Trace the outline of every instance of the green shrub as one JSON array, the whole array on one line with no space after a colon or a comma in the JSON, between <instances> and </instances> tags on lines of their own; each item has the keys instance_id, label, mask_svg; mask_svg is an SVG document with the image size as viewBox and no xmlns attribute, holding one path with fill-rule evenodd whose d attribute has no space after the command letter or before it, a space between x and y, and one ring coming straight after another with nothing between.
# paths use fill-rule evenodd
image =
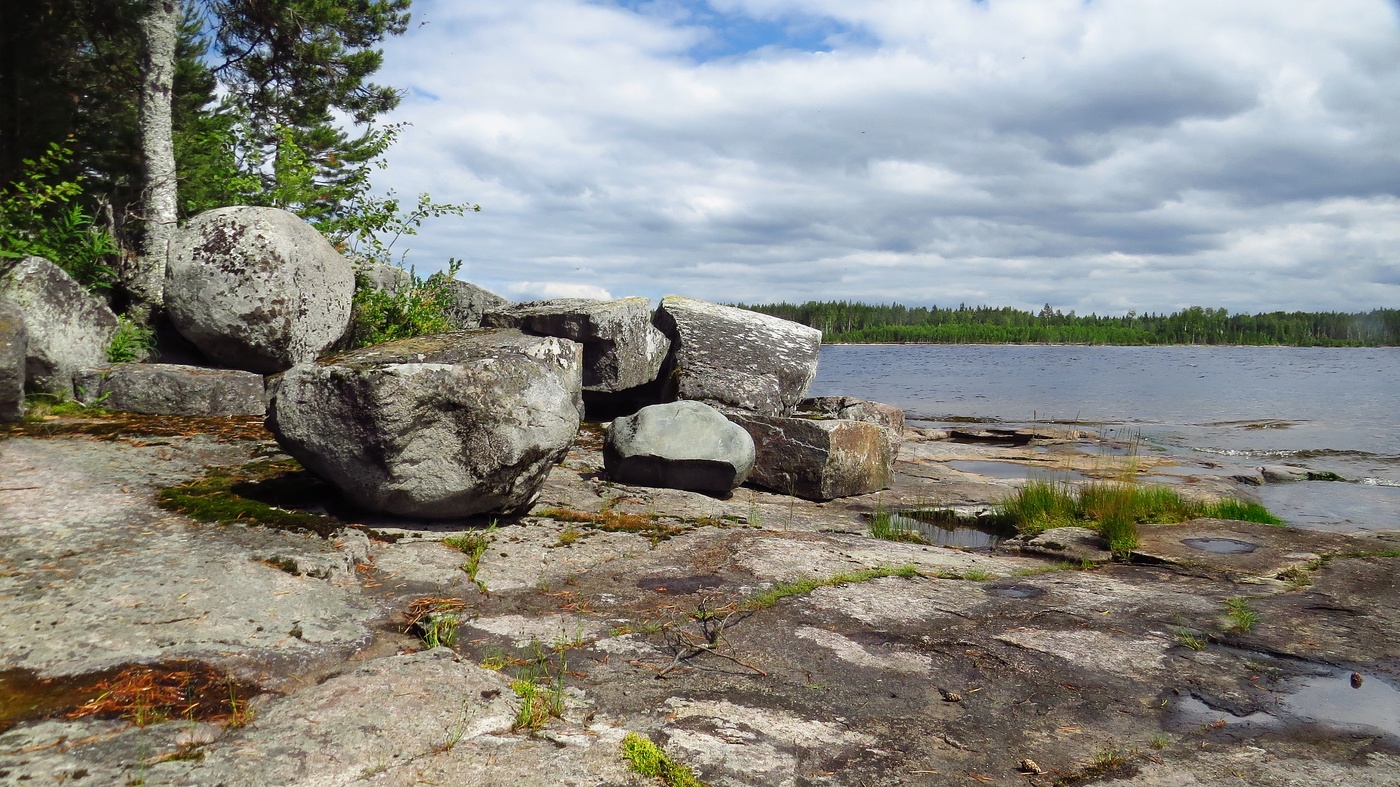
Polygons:
<instances>
[{"instance_id":1,"label":"green shrub","mask_svg":"<svg viewBox=\"0 0 1400 787\"><path fill-rule=\"evenodd\" d=\"M118 317L118 327L112 338L107 350L107 360L112 363L123 363L144 360L154 356L155 334L151 327L132 320L123 315Z\"/></svg>"},{"instance_id":2,"label":"green shrub","mask_svg":"<svg viewBox=\"0 0 1400 787\"><path fill-rule=\"evenodd\" d=\"M460 261L451 259L446 274L437 274L425 280L410 271L410 285L392 294L371 288L363 277L358 277L353 302L353 316L351 346L357 348L418 336L449 332L453 327L447 313L450 295L447 284L460 268Z\"/></svg>"},{"instance_id":3,"label":"green shrub","mask_svg":"<svg viewBox=\"0 0 1400 787\"><path fill-rule=\"evenodd\" d=\"M84 287L92 291L106 290L115 279L115 274L107 262L119 249L109 233L93 225L92 219L75 200L81 196L81 177L62 181L57 180L61 168L72 159L72 149L65 144L51 143L47 151L36 160L24 159L24 174L0 189L0 275L4 275L21 258L32 255L46 258L67 272Z\"/></svg>"},{"instance_id":4,"label":"green shrub","mask_svg":"<svg viewBox=\"0 0 1400 787\"><path fill-rule=\"evenodd\" d=\"M623 739L621 746L623 757L628 760L633 771L644 776L661 779L668 787L705 787L689 768L670 759L661 748L648 739L636 733L630 732Z\"/></svg>"}]
</instances>

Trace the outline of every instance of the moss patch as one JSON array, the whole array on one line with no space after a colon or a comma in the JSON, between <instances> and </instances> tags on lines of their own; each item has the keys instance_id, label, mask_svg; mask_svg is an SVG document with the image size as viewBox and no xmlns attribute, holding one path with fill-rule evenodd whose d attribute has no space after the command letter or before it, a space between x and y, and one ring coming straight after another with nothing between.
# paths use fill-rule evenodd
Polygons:
<instances>
[{"instance_id":1,"label":"moss patch","mask_svg":"<svg viewBox=\"0 0 1400 787\"><path fill-rule=\"evenodd\" d=\"M325 538L348 525L334 516L295 509L323 501L333 493L328 486L305 470L293 459L255 461L236 468L217 467L209 469L204 476L186 483L160 490L156 500L161 507L203 522L224 523L236 522L293 531L312 532Z\"/></svg>"}]
</instances>

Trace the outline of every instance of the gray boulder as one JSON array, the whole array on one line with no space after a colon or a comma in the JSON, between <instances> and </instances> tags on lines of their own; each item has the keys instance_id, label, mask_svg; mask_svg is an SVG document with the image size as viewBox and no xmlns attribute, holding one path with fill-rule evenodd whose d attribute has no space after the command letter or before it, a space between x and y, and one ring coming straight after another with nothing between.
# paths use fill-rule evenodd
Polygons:
<instances>
[{"instance_id":1,"label":"gray boulder","mask_svg":"<svg viewBox=\"0 0 1400 787\"><path fill-rule=\"evenodd\" d=\"M337 252L313 227L292 214L279 209L241 206L215 209L198 215L172 237L165 289L165 305L173 326L203 353L220 364L260 373L274 373L315 358L344 335L350 322L355 277L350 261Z\"/></svg>"},{"instance_id":2,"label":"gray boulder","mask_svg":"<svg viewBox=\"0 0 1400 787\"><path fill-rule=\"evenodd\" d=\"M797 408L797 414L808 417L839 419L861 421L875 424L883 428L892 455L896 455L903 440L905 415L902 409L887 404L843 396L824 396L804 399Z\"/></svg>"},{"instance_id":3,"label":"gray boulder","mask_svg":"<svg viewBox=\"0 0 1400 787\"><path fill-rule=\"evenodd\" d=\"M55 264L42 258L30 256L20 261L0 282L0 296L10 300L19 307L28 338L26 354L25 383L27 390L70 397L74 395L73 376L77 369L105 364L107 351L118 324L116 316L104 302L88 293L80 284Z\"/></svg>"},{"instance_id":4,"label":"gray boulder","mask_svg":"<svg viewBox=\"0 0 1400 787\"><path fill-rule=\"evenodd\" d=\"M1308 470L1304 468L1285 465L1258 466L1257 471L1266 483L1283 483L1308 480L1310 475Z\"/></svg>"},{"instance_id":5,"label":"gray boulder","mask_svg":"<svg viewBox=\"0 0 1400 787\"><path fill-rule=\"evenodd\" d=\"M755 443L756 461L748 481L777 492L817 501L870 493L889 487L893 479L894 451L884 428L871 423L851 420L791 418L732 413L727 416L747 431Z\"/></svg>"},{"instance_id":6,"label":"gray boulder","mask_svg":"<svg viewBox=\"0 0 1400 787\"><path fill-rule=\"evenodd\" d=\"M356 276L357 286L362 281L369 289L391 295L396 294L412 285L412 275L408 270L362 257L351 257L349 260Z\"/></svg>"},{"instance_id":7,"label":"gray boulder","mask_svg":"<svg viewBox=\"0 0 1400 787\"><path fill-rule=\"evenodd\" d=\"M583 386L586 391L616 392L648 384L655 380L669 348L669 340L651 324L650 300L642 297L632 297L617 300L561 299L518 304L501 311L489 312L482 318L485 326L516 327L528 333L565 338L584 344Z\"/></svg>"},{"instance_id":8,"label":"gray boulder","mask_svg":"<svg viewBox=\"0 0 1400 787\"><path fill-rule=\"evenodd\" d=\"M282 376L269 405L268 425L284 448L310 470L335 486L348 498L364 508L407 516L446 518L489 512L513 513L529 509L549 471L565 454L577 432L581 402L581 348L576 343L552 337L531 337L514 330L499 329L452 333L395 341L296 366Z\"/></svg>"},{"instance_id":9,"label":"gray boulder","mask_svg":"<svg viewBox=\"0 0 1400 787\"><path fill-rule=\"evenodd\" d=\"M21 420L25 412L24 387L28 337L22 314L18 306L8 300L0 299L0 423Z\"/></svg>"},{"instance_id":10,"label":"gray boulder","mask_svg":"<svg viewBox=\"0 0 1400 787\"><path fill-rule=\"evenodd\" d=\"M744 482L755 462L755 446L749 434L712 407L695 401L646 406L633 415L614 420L607 430L603 453L608 479L620 483L687 490L724 496Z\"/></svg>"},{"instance_id":11,"label":"gray boulder","mask_svg":"<svg viewBox=\"0 0 1400 787\"><path fill-rule=\"evenodd\" d=\"M79 371L74 377L88 403L98 402L106 409L127 412L174 415L207 416L264 415L266 410L265 384L262 375L244 371L172 364L132 363Z\"/></svg>"},{"instance_id":12,"label":"gray boulder","mask_svg":"<svg viewBox=\"0 0 1400 787\"><path fill-rule=\"evenodd\" d=\"M1098 532L1085 527L1061 527L1047 530L1037 534L1017 536L1001 543L1004 548L1015 549L1023 553L1036 555L1074 563L1087 563L1098 564L1110 562L1113 556Z\"/></svg>"},{"instance_id":13,"label":"gray boulder","mask_svg":"<svg viewBox=\"0 0 1400 787\"><path fill-rule=\"evenodd\" d=\"M804 397L816 374L822 332L797 323L745 310L670 295L661 301L654 323L673 342L664 374L667 379L664 398L701 401L769 416L788 415Z\"/></svg>"},{"instance_id":14,"label":"gray boulder","mask_svg":"<svg viewBox=\"0 0 1400 787\"><path fill-rule=\"evenodd\" d=\"M468 330L482 327L485 313L501 310L511 305L510 301L474 284L447 277L441 272L430 278L431 282L444 284L448 299L445 310L449 320L455 330Z\"/></svg>"}]
</instances>

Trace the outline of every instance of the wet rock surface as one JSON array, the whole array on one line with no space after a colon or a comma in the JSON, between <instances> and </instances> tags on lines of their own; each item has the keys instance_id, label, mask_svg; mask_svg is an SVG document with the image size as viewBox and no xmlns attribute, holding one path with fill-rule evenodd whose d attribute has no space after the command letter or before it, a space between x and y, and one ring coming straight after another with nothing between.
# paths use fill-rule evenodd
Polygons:
<instances>
[{"instance_id":1,"label":"wet rock surface","mask_svg":"<svg viewBox=\"0 0 1400 787\"><path fill-rule=\"evenodd\" d=\"M628 486L603 480L599 430L587 428L547 478L531 514L509 519L423 521L358 513L332 498L318 503L347 528L330 538L299 530L193 520L155 505L159 490L217 470L280 457L269 435L241 431L241 437L82 433L53 421L6 429L0 452L0 692L13 669L61 684L112 666L182 657L213 664L259 692L236 723L139 717L136 711L93 717L11 715L0 721L0 783L293 784L655 784L630 772L619 748L626 731L645 735L711 785L1079 784L1156 785L1388 785L1400 774L1400 737L1382 705L1400 685L1400 613L1394 609L1400 533L1326 534L1327 542L1285 528L1197 522L1165 535L1258 541L1255 552L1232 554L1179 546L1194 562L1114 563L1079 571L1039 557L888 542L868 536L866 514L907 505L987 506L1016 482L950 470L939 457L1040 463L1031 448L954 444L918 435L905 444L892 491L817 504L743 487L726 501L685 491ZM405 613L450 602L456 647L428 649ZM1224 602L1242 598L1258 617L1242 628ZM550 698L541 718L529 719L529 693ZM1348 719L1326 710L1338 695L1358 711ZM329 568L312 573L289 573L286 560ZM479 537L483 546L469 572L470 548L461 536ZM1164 553L1153 530L1142 548Z\"/></svg>"}]
</instances>

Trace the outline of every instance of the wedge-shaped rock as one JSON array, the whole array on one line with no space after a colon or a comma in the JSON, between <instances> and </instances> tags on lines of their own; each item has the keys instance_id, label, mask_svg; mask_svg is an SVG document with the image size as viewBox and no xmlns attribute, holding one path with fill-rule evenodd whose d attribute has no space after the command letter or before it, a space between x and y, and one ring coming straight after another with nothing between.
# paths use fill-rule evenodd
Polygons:
<instances>
[{"instance_id":1,"label":"wedge-shaped rock","mask_svg":"<svg viewBox=\"0 0 1400 787\"><path fill-rule=\"evenodd\" d=\"M646 406L633 415L614 420L607 431L604 447L605 468L609 479L620 483L687 490L725 496L745 481L755 461L754 443L747 432L710 406L695 401Z\"/></svg>"},{"instance_id":2,"label":"wedge-shaped rock","mask_svg":"<svg viewBox=\"0 0 1400 787\"><path fill-rule=\"evenodd\" d=\"M511 306L511 301L474 284L452 278L446 278L445 274L439 273L430 278L430 282L440 283L447 296L447 302L443 308L454 330L468 330L483 327L483 316L487 313Z\"/></svg>"},{"instance_id":3,"label":"wedge-shaped rock","mask_svg":"<svg viewBox=\"0 0 1400 787\"><path fill-rule=\"evenodd\" d=\"M107 363L106 352L117 327L117 317L103 301L91 295L63 269L43 258L31 256L23 259L6 275L0 275L0 296L11 301L19 307L27 337L25 371L25 386L29 391L50 393L66 397L74 396L73 375L78 369Z\"/></svg>"},{"instance_id":4,"label":"wedge-shaped rock","mask_svg":"<svg viewBox=\"0 0 1400 787\"><path fill-rule=\"evenodd\" d=\"M316 229L289 212L273 208L237 206L212 210L195 217L172 238L165 288L165 308L174 327L203 353L220 364L259 373L273 373L312 360L339 340L348 330L355 282L352 263L337 252Z\"/></svg>"},{"instance_id":5,"label":"wedge-shaped rock","mask_svg":"<svg viewBox=\"0 0 1400 787\"><path fill-rule=\"evenodd\" d=\"M0 422L16 421L22 418L25 411L24 390L26 358L28 339L27 331L19 307L7 300L0 299Z\"/></svg>"},{"instance_id":6,"label":"wedge-shaped rock","mask_svg":"<svg viewBox=\"0 0 1400 787\"><path fill-rule=\"evenodd\" d=\"M756 461L748 482L782 493L813 500L825 500L874 492L889 486L893 478L894 452L883 428L871 423L851 420L790 418L729 413L728 417L747 431L755 443Z\"/></svg>"},{"instance_id":7,"label":"wedge-shaped rock","mask_svg":"<svg viewBox=\"0 0 1400 787\"><path fill-rule=\"evenodd\" d=\"M89 402L99 401L105 409L137 413L200 416L264 415L266 408L264 377L240 370L218 369L186 365L133 363L79 371L75 377L82 399Z\"/></svg>"},{"instance_id":8,"label":"wedge-shaped rock","mask_svg":"<svg viewBox=\"0 0 1400 787\"><path fill-rule=\"evenodd\" d=\"M530 337L510 329L485 329L395 341L346 353L315 363L299 364L283 375L269 406L268 426L288 453L362 507L400 515L445 518L488 512L509 513L528 509L551 467L562 459L578 429L581 405L580 346L554 337Z\"/></svg>"},{"instance_id":9,"label":"wedge-shaped rock","mask_svg":"<svg viewBox=\"0 0 1400 787\"><path fill-rule=\"evenodd\" d=\"M640 297L632 297L617 300L563 299L523 303L501 311L489 313L483 318L485 325L519 328L528 333L566 338L584 344L583 386L586 391L616 392L647 384L655 380L669 348L669 340L651 324L650 300Z\"/></svg>"},{"instance_id":10,"label":"wedge-shaped rock","mask_svg":"<svg viewBox=\"0 0 1400 787\"><path fill-rule=\"evenodd\" d=\"M671 351L663 374L668 377L664 398L701 401L770 416L787 415L802 400L816 375L822 333L807 326L763 314L682 297L670 296L663 299L656 313L655 324L671 341Z\"/></svg>"}]
</instances>

